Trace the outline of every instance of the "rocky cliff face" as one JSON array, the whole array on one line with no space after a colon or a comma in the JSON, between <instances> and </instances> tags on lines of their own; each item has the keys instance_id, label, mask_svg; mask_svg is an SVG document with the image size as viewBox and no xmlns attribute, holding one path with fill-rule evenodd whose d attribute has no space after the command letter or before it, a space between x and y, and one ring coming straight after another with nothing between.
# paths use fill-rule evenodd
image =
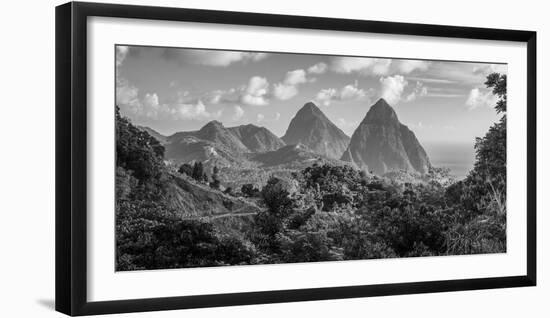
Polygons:
<instances>
[{"instance_id":1,"label":"rocky cliff face","mask_svg":"<svg viewBox=\"0 0 550 318\"><path fill-rule=\"evenodd\" d=\"M282 139L287 145L298 144L303 144L316 153L334 159L339 159L349 143L350 138L324 115L324 114L313 102L308 102L300 109L292 120L285 134Z\"/></svg>"},{"instance_id":2,"label":"rocky cliff face","mask_svg":"<svg viewBox=\"0 0 550 318\"><path fill-rule=\"evenodd\" d=\"M393 170L400 170L415 171L421 173L426 173L430 167L430 163L427 154L412 131L406 126L399 122L397 115L393 109L384 99L380 99L370 108L365 117L354 133L348 146L341 159L356 164L359 168L367 170L380 175Z\"/></svg>"}]
</instances>

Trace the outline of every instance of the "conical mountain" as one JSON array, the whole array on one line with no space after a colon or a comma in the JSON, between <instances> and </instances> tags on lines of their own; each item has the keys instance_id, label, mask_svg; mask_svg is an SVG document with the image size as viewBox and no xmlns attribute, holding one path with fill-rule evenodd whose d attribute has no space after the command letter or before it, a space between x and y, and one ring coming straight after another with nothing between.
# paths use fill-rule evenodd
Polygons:
<instances>
[{"instance_id":1,"label":"conical mountain","mask_svg":"<svg viewBox=\"0 0 550 318\"><path fill-rule=\"evenodd\" d=\"M397 115L394 110L384 99L380 99L370 108L365 117L353 134L348 147L341 159L347 161L355 163L358 167L375 173L380 175L393 170L400 170L415 171L421 173L426 173L430 166L429 158L413 132L406 126L399 122Z\"/></svg>"},{"instance_id":2,"label":"conical mountain","mask_svg":"<svg viewBox=\"0 0 550 318\"><path fill-rule=\"evenodd\" d=\"M326 117L326 116L313 102L308 102L298 111L290 123L285 135L281 138L287 145L298 144L300 143L306 146L314 152L333 159L339 159L347 147L350 140L348 136Z\"/></svg>"},{"instance_id":3,"label":"conical mountain","mask_svg":"<svg viewBox=\"0 0 550 318\"><path fill-rule=\"evenodd\" d=\"M265 127L261 127L251 124L244 125L228 128L228 130L234 135L247 147L249 151L254 153L261 152L273 151L285 146L285 143L278 137Z\"/></svg>"}]
</instances>

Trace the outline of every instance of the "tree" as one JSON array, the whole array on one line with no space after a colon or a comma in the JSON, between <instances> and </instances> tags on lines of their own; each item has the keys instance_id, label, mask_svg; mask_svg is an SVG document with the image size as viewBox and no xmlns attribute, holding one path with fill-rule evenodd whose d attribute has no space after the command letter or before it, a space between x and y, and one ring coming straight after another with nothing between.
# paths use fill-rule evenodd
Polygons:
<instances>
[{"instance_id":1,"label":"tree","mask_svg":"<svg viewBox=\"0 0 550 318\"><path fill-rule=\"evenodd\" d=\"M492 73L487 78L485 83L488 88L493 88L493 93L499 97L495 109L499 114L503 114L500 121L492 126L483 138L477 138L475 146L476 154L476 161L473 173L481 175L485 179L494 179L490 182L504 183L506 176L506 108L507 102L506 79L506 75L501 75L497 73Z\"/></svg>"},{"instance_id":2,"label":"tree","mask_svg":"<svg viewBox=\"0 0 550 318\"><path fill-rule=\"evenodd\" d=\"M477 138L475 143L476 159L474 166L465 180L458 182L447 188L445 198L453 206L455 216L462 221L455 222L446 233L446 239L447 253L456 254L489 253L506 251L506 116L507 102L506 75L494 73L488 76L485 84L498 98L495 109L498 114L502 114L501 120L492 126L483 138Z\"/></svg>"},{"instance_id":3,"label":"tree","mask_svg":"<svg viewBox=\"0 0 550 318\"><path fill-rule=\"evenodd\" d=\"M241 192L242 192L244 196L252 197L258 195L260 191L252 184L243 184L241 188Z\"/></svg>"},{"instance_id":4,"label":"tree","mask_svg":"<svg viewBox=\"0 0 550 318\"><path fill-rule=\"evenodd\" d=\"M179 173L189 175L187 176L192 176L193 174L193 166L187 163L185 163L181 165L178 170Z\"/></svg>"},{"instance_id":5,"label":"tree","mask_svg":"<svg viewBox=\"0 0 550 318\"><path fill-rule=\"evenodd\" d=\"M505 113L507 106L507 75L502 75L498 73L493 73L489 75L488 74L485 84L488 88L493 88L493 94L499 97L499 99L495 107L497 113Z\"/></svg>"},{"instance_id":6,"label":"tree","mask_svg":"<svg viewBox=\"0 0 550 318\"><path fill-rule=\"evenodd\" d=\"M219 175L218 177L219 170L217 166L214 166L211 177L212 179L212 180L209 185L210 185L211 188L216 189L220 189L220 184Z\"/></svg>"},{"instance_id":7,"label":"tree","mask_svg":"<svg viewBox=\"0 0 550 318\"><path fill-rule=\"evenodd\" d=\"M192 178L200 182L206 182L208 181L208 177L207 177L205 172L204 171L204 167L202 162L198 161L194 163L192 174Z\"/></svg>"},{"instance_id":8,"label":"tree","mask_svg":"<svg viewBox=\"0 0 550 318\"><path fill-rule=\"evenodd\" d=\"M164 164L163 159L165 149L157 140L146 132L141 130L135 126L131 124L127 118L121 116L118 105L115 110L116 136L116 165L132 172L133 176L143 183L159 178L162 173Z\"/></svg>"},{"instance_id":9,"label":"tree","mask_svg":"<svg viewBox=\"0 0 550 318\"><path fill-rule=\"evenodd\" d=\"M261 192L262 197L264 201L268 208L270 214L275 216L281 219L288 217L293 211L292 207L293 203L288 190L286 186L284 181L280 179L275 177L271 177L263 188Z\"/></svg>"},{"instance_id":10,"label":"tree","mask_svg":"<svg viewBox=\"0 0 550 318\"><path fill-rule=\"evenodd\" d=\"M481 197L477 201L486 202L484 208L496 208L499 213L505 213L506 191L506 108L507 102L506 75L501 75L497 73L492 73L487 77L486 86L493 89L493 94L497 95L499 98L495 106L496 113L502 114L500 121L494 124L489 130L483 138L477 138L475 143L476 161L473 169L468 177L467 181Z\"/></svg>"}]
</instances>

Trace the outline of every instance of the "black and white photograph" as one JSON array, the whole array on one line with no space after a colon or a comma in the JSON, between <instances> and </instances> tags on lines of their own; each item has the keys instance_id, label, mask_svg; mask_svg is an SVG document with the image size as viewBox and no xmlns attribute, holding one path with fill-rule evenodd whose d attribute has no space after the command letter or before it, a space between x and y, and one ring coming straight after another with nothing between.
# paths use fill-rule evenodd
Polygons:
<instances>
[{"instance_id":1,"label":"black and white photograph","mask_svg":"<svg viewBox=\"0 0 550 318\"><path fill-rule=\"evenodd\" d=\"M549 227L550 151L550 96L543 88L549 87L550 25L543 1L512 2L467 0L453 3L431 0L313 2L289 0L265 1L81 0L7 1L1 22L5 47L2 51L3 92L2 135L2 253L0 318L114 317L202 318L387 317L457 318L478 317L549 317L550 271Z\"/></svg>"},{"instance_id":2,"label":"black and white photograph","mask_svg":"<svg viewBox=\"0 0 550 318\"><path fill-rule=\"evenodd\" d=\"M488 61L451 61L244 51L117 45L115 49L116 69L116 99L113 110L116 120L116 271L124 271L236 265L271 264L500 253L506 253L506 141L507 65Z\"/></svg>"}]
</instances>

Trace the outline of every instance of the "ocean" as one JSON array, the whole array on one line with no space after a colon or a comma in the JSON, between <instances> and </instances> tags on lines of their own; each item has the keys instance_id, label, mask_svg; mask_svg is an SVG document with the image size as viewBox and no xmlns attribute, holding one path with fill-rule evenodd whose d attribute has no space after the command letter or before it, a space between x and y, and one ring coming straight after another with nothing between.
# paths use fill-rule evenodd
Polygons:
<instances>
[{"instance_id":1,"label":"ocean","mask_svg":"<svg viewBox=\"0 0 550 318\"><path fill-rule=\"evenodd\" d=\"M459 179L463 179L473 167L475 160L475 152L473 143L425 143L424 147L433 166L438 167L445 167L450 169L452 175Z\"/></svg>"}]
</instances>

